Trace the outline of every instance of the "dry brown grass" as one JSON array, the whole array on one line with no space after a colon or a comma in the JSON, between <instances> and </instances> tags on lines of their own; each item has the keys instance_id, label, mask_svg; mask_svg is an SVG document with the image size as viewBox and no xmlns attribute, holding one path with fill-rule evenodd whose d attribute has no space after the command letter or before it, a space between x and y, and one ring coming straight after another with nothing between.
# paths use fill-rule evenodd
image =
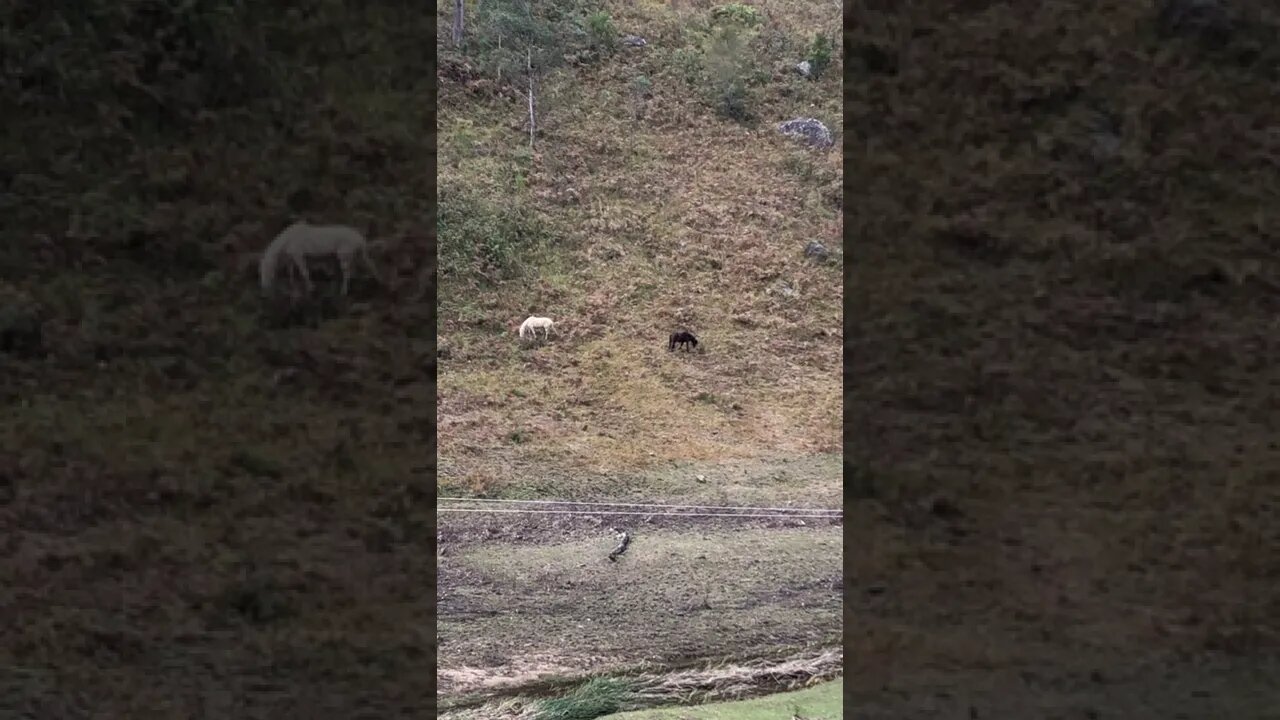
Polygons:
<instances>
[{"instance_id":1,"label":"dry brown grass","mask_svg":"<svg viewBox=\"0 0 1280 720\"><path fill-rule=\"evenodd\" d=\"M639 671L612 678L626 684L625 705L630 708L675 707L734 700L759 695L764 692L793 690L818 684L839 676L842 669L842 651L838 648L825 648L779 658L770 658L741 663L712 663L704 666L665 672ZM541 708L539 701L517 697L465 708L447 710L441 716L450 720L530 720L539 717ZM567 676L557 681L556 686L570 687L574 681Z\"/></svg>"},{"instance_id":2,"label":"dry brown grass","mask_svg":"<svg viewBox=\"0 0 1280 720\"><path fill-rule=\"evenodd\" d=\"M690 700L697 702L707 702L739 698L758 692L762 686L788 690L829 679L841 673L843 653L838 647L815 653L807 653L780 660L759 660L754 662L723 665L664 674L641 674L631 679L637 688L637 694L647 703L660 704L678 701L688 704Z\"/></svg>"}]
</instances>

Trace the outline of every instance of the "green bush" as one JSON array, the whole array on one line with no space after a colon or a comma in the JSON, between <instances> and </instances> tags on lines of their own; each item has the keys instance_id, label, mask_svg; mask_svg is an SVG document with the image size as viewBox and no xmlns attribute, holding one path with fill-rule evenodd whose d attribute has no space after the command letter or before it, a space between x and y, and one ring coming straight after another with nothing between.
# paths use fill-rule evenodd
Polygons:
<instances>
[{"instance_id":1,"label":"green bush","mask_svg":"<svg viewBox=\"0 0 1280 720\"><path fill-rule=\"evenodd\" d=\"M754 28L759 26L762 22L759 12L756 8L739 3L731 3L714 8L711 13L712 21L736 24L745 28Z\"/></svg>"},{"instance_id":2,"label":"green bush","mask_svg":"<svg viewBox=\"0 0 1280 720\"><path fill-rule=\"evenodd\" d=\"M439 247L439 273L442 277L477 274L504 275L514 270L518 259L524 252L544 243L546 231L541 221L520 202L495 202L474 191L461 191L443 186L439 190L437 232Z\"/></svg>"},{"instance_id":3,"label":"green bush","mask_svg":"<svg viewBox=\"0 0 1280 720\"><path fill-rule=\"evenodd\" d=\"M813 79L818 79L830 64L834 47L833 41L824 34L816 34L810 42L806 58L810 64L810 72Z\"/></svg>"},{"instance_id":4,"label":"green bush","mask_svg":"<svg viewBox=\"0 0 1280 720\"><path fill-rule=\"evenodd\" d=\"M531 61L536 71L544 71L562 64L566 58L596 58L616 48L618 32L610 15L588 0L485 0L479 7L467 31L466 53L483 73L502 82L517 82L525 77L527 63Z\"/></svg>"},{"instance_id":5,"label":"green bush","mask_svg":"<svg viewBox=\"0 0 1280 720\"><path fill-rule=\"evenodd\" d=\"M613 51L618 45L618 32L609 13L602 11L597 11L590 14L587 18L587 26L593 47L607 51Z\"/></svg>"},{"instance_id":6,"label":"green bush","mask_svg":"<svg viewBox=\"0 0 1280 720\"><path fill-rule=\"evenodd\" d=\"M652 83L648 76L642 74L634 77L630 84L630 89L633 96L645 97L652 93Z\"/></svg>"},{"instance_id":7,"label":"green bush","mask_svg":"<svg viewBox=\"0 0 1280 720\"><path fill-rule=\"evenodd\" d=\"M705 73L702 54L697 48L680 47L670 53L670 63L682 79L688 84L695 87L703 82Z\"/></svg>"},{"instance_id":8,"label":"green bush","mask_svg":"<svg viewBox=\"0 0 1280 720\"><path fill-rule=\"evenodd\" d=\"M619 680L608 678L593 678L580 686L567 696L540 702L535 717L539 720L589 720L621 711L630 692L627 685Z\"/></svg>"},{"instance_id":9,"label":"green bush","mask_svg":"<svg viewBox=\"0 0 1280 720\"><path fill-rule=\"evenodd\" d=\"M749 45L752 32L733 23L716 26L706 39L703 48L703 59L712 104L721 115L740 122L748 122L754 119L749 107L751 97L748 88L757 71Z\"/></svg>"}]
</instances>

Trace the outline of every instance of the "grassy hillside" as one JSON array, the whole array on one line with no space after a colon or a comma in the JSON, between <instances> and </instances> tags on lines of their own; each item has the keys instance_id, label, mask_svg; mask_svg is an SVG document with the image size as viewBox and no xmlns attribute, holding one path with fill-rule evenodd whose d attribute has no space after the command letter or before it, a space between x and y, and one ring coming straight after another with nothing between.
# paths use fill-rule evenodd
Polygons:
<instances>
[{"instance_id":1,"label":"grassy hillside","mask_svg":"<svg viewBox=\"0 0 1280 720\"><path fill-rule=\"evenodd\" d=\"M898 647L894 688L906 690L912 673L939 668L1041 669L1040 676L1011 681L1041 695L1059 678L1201 653L1237 658L1240 669L1277 650L1280 588L1280 455L1275 434L1280 382L1277 370L1280 257L1276 252L1280 145L1271 110L1280 73L1275 6L1249 2L1229 3L1234 28L1223 39L1188 28L1161 30L1152 4L1123 2L937 3L855 5L853 30L847 38L846 120L859 159L846 166L849 310L846 314L846 479L868 496L845 529L851 547L848 597L859 628L847 659L848 675L870 697L885 698L882 649ZM1216 696L1203 704L1204 716L1229 716ZM889 588L883 601L862 590L883 577ZM1153 690L1153 697L1185 697L1172 682Z\"/></svg>"},{"instance_id":2,"label":"grassy hillside","mask_svg":"<svg viewBox=\"0 0 1280 720\"><path fill-rule=\"evenodd\" d=\"M177 5L134 1L6 4L0 12L0 91L9 110L0 140L0 336L0 654L0 716L49 717L122 716L353 717L358 708L424 708L429 701L420 667L430 645L431 509L421 505L433 455L429 341L435 311L417 283L433 260L424 235L433 221L430 130L435 120L423 106L434 62L417 39L434 33L434 19L419 9L316 1L290 5L202 1ZM261 298L254 255L295 217L356 225L377 242L374 255L388 286L359 277L346 301L326 281L312 303Z\"/></svg>"},{"instance_id":3,"label":"grassy hillside","mask_svg":"<svg viewBox=\"0 0 1280 720\"><path fill-rule=\"evenodd\" d=\"M838 263L814 263L802 254L808 241L820 240L838 254L840 151L808 149L776 132L775 124L799 116L815 116L839 133L839 52L819 80L805 80L791 67L806 56L816 33L834 39L840 23L835 4L784 3L757 4L759 22L737 39L726 39L709 3L687 4L674 12L665 1L580 6L586 32L608 19L607 42L586 40L575 61L544 74L536 87L537 133L530 152L523 84L504 91L478 59L480 50L455 50L441 26L440 174L441 241L439 433L442 487L512 492L526 463L554 464L559 469L599 472L637 470L664 461L745 458L778 453L832 452L838 449L841 280ZM529 314L550 315L565 333L544 346L520 347L513 330ZM703 354L668 354L666 335L683 324L701 337ZM722 77L742 77L741 118L722 111ZM616 33L643 36L646 47L610 46Z\"/></svg>"},{"instance_id":4,"label":"grassy hillside","mask_svg":"<svg viewBox=\"0 0 1280 720\"><path fill-rule=\"evenodd\" d=\"M536 5L486 1L470 15L462 48L439 27L441 73L439 131L440 228L439 492L529 497L833 507L839 502L840 312L840 148L810 149L778 132L777 123L814 116L840 134L838 5L787 2L744 4L553 1ZM838 522L595 515L585 511L574 516L444 514L440 523L439 670L442 698L461 717L508 713L482 703L560 678L828 649L839 637ZM522 345L514 331L531 314L553 317L562 334ZM618 563L603 562L609 524L628 528L635 540ZM699 335L699 352L667 352L667 335L683 326ZM529 63L534 65L535 132L529 147ZM810 241L825 243L835 256L822 263L805 256ZM824 71L807 80L794 67L807 57Z\"/></svg>"}]
</instances>

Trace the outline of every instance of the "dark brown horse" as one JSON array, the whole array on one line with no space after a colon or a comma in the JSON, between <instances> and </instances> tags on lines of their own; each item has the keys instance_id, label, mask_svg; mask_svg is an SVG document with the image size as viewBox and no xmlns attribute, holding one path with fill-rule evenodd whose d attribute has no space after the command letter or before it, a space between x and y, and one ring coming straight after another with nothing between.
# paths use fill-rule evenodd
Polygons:
<instances>
[{"instance_id":1,"label":"dark brown horse","mask_svg":"<svg viewBox=\"0 0 1280 720\"><path fill-rule=\"evenodd\" d=\"M669 351L674 351L678 345L681 345L690 351L698 346L699 342L697 338L691 333L687 331L678 331L670 335L668 347Z\"/></svg>"}]
</instances>

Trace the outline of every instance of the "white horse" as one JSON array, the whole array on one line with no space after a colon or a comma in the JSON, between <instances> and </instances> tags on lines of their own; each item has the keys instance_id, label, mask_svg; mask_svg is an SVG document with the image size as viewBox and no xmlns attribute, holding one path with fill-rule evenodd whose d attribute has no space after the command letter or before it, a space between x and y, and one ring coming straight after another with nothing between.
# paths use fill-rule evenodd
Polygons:
<instances>
[{"instance_id":1,"label":"white horse","mask_svg":"<svg viewBox=\"0 0 1280 720\"><path fill-rule=\"evenodd\" d=\"M549 332L555 330L558 336L560 331L555 328L553 320L547 317L529 316L519 327L518 333L521 340L531 337L537 338L536 330L540 328L544 330L544 339L549 339Z\"/></svg>"},{"instance_id":2,"label":"white horse","mask_svg":"<svg viewBox=\"0 0 1280 720\"><path fill-rule=\"evenodd\" d=\"M290 280L295 282L295 276L300 275L309 293L314 287L307 268L307 258L315 256L334 256L338 259L342 276L340 293L346 295L354 261L358 256L377 280L378 274L369 257L366 239L357 229L340 225L313 225L304 221L293 223L272 240L262 255L259 264L261 286L264 291L269 291L274 283L281 258L288 259Z\"/></svg>"}]
</instances>

